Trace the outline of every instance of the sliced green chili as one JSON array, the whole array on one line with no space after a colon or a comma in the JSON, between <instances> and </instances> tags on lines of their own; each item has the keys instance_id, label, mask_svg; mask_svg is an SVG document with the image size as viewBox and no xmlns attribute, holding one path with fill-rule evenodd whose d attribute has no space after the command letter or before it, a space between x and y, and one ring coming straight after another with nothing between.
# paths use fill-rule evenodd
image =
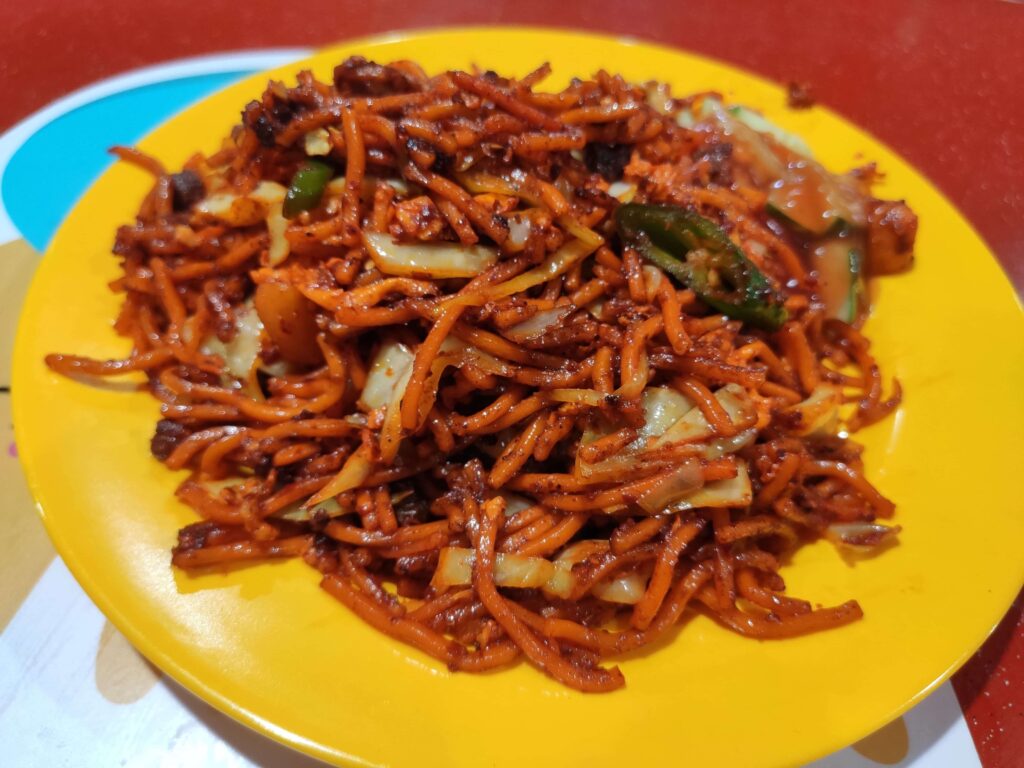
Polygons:
<instances>
[{"instance_id":1,"label":"sliced green chili","mask_svg":"<svg viewBox=\"0 0 1024 768\"><path fill-rule=\"evenodd\" d=\"M287 218L292 218L301 212L316 207L319 203L324 191L334 172L333 166L318 160L306 160L296 171L291 180L283 205L283 215Z\"/></svg>"},{"instance_id":2,"label":"sliced green chili","mask_svg":"<svg viewBox=\"0 0 1024 768\"><path fill-rule=\"evenodd\" d=\"M786 321L787 315L780 296L767 278L743 253L715 223L691 211L673 206L626 204L617 209L615 219L622 238L646 260L674 277L696 293L700 299L713 308L729 316L769 330L776 330Z\"/></svg>"}]
</instances>

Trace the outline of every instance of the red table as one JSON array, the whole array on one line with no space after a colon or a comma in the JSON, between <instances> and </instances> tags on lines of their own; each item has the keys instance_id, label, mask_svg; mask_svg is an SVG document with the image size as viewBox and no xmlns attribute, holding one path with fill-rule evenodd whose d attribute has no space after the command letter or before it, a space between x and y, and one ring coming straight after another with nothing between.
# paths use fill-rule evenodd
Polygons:
<instances>
[{"instance_id":1,"label":"red table","mask_svg":"<svg viewBox=\"0 0 1024 768\"><path fill-rule=\"evenodd\" d=\"M182 3L178 0L94 0L88 4L55 0L13 1L0 5L0 78L6 85L0 105L0 130L73 89L108 75L158 61L208 52L270 46L315 45L391 29L474 23L531 24L583 28L645 38L713 56L780 81L808 82L817 100L874 132L927 174L974 223L1001 260L1019 290L1024 289L1024 99L1019 83L1024 71L1024 5L1006 0L867 0L828 4L814 0L762 3L745 0L676 0L669 2L594 0L446 0L442 3L329 0Z\"/></svg>"},{"instance_id":2,"label":"red table","mask_svg":"<svg viewBox=\"0 0 1024 768\"><path fill-rule=\"evenodd\" d=\"M702 53L749 69L781 82L792 81L808 84L816 100L873 132L925 173L968 216L997 255L1019 292L1024 292L1024 48L1024 4L1013 0L864 0L840 3L794 0L784 3L758 3L741 0L676 0L668 2L593 0L446 0L443 4L330 0L181 3L162 0L94 0L87 5L59 0L0 3L0 81L5 85L0 105L0 132L59 97L103 77L156 62L210 52L274 46L307 46L394 29L477 23L526 24L581 28L639 37ZM985 647L953 680L984 765L997 767L1021 765L1024 753L1024 600L1020 599Z\"/></svg>"}]
</instances>

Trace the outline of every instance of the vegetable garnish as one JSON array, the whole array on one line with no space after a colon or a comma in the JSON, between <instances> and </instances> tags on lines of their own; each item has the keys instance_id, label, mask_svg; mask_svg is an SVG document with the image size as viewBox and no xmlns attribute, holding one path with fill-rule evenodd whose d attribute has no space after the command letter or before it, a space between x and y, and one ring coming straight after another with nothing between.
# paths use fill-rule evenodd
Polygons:
<instances>
[{"instance_id":1,"label":"vegetable garnish","mask_svg":"<svg viewBox=\"0 0 1024 768\"><path fill-rule=\"evenodd\" d=\"M674 277L692 290L707 304L729 316L769 330L776 330L788 319L781 296L776 292L770 281L744 254L719 226L692 211L673 206L629 203L621 206L616 210L615 219L623 239L648 261Z\"/></svg>"},{"instance_id":2,"label":"vegetable garnish","mask_svg":"<svg viewBox=\"0 0 1024 768\"><path fill-rule=\"evenodd\" d=\"M303 162L293 175L283 205L283 213L286 218L293 218L303 211L310 210L318 205L325 189L334 172L332 166L320 160L311 159Z\"/></svg>"}]
</instances>

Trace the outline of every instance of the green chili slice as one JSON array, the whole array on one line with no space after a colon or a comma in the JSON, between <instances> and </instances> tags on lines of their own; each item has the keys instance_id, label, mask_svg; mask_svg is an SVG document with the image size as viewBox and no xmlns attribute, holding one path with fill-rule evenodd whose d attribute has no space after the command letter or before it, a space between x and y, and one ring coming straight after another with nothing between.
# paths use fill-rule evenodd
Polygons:
<instances>
[{"instance_id":1,"label":"green chili slice","mask_svg":"<svg viewBox=\"0 0 1024 768\"><path fill-rule=\"evenodd\" d=\"M297 169L292 178L283 205L283 215L287 218L292 218L301 212L316 207L319 203L324 191L334 172L333 166L318 160L307 160Z\"/></svg>"},{"instance_id":2,"label":"green chili slice","mask_svg":"<svg viewBox=\"0 0 1024 768\"><path fill-rule=\"evenodd\" d=\"M731 317L768 330L777 330L788 318L782 299L769 280L743 253L715 223L691 211L676 206L627 204L616 209L615 220L623 240L638 251L644 259L661 269L695 292L701 300L713 308Z\"/></svg>"}]
</instances>

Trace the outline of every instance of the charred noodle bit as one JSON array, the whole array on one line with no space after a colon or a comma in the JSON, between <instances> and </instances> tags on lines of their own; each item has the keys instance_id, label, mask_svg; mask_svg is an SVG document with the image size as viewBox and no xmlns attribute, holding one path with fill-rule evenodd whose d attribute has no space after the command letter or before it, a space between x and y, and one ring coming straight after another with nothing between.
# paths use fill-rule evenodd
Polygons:
<instances>
[{"instance_id":1,"label":"charred noodle bit","mask_svg":"<svg viewBox=\"0 0 1024 768\"><path fill-rule=\"evenodd\" d=\"M784 594L778 563L787 550L817 536L860 547L892 539L899 528L874 522L892 515L895 506L866 480L858 446L839 435L883 418L900 403L898 383L889 398L861 327L866 307L861 264L884 274L910 264L916 220L905 204L872 198L869 172L836 176L754 127L711 97L672 100L663 87L632 85L604 71L557 94L536 91L551 69L544 64L519 82L490 72L425 74L412 62L381 65L355 57L338 66L329 84L302 73L295 88L276 83L243 110L242 122L213 157L193 156L178 173L132 148L114 153L155 178L135 223L119 229L114 249L124 272L110 287L125 298L114 328L134 345L123 361L50 354L45 363L68 377L143 375L162 412L150 449L168 468L192 470L176 495L203 519L181 530L172 561L180 568L206 568L276 557L300 557L323 574L323 588L370 625L460 671L483 671L525 659L563 684L589 693L619 689L625 678L604 661L663 637L692 603L735 632L760 638L786 637L840 626L862 615L855 601L825 610Z\"/></svg>"}]
</instances>

